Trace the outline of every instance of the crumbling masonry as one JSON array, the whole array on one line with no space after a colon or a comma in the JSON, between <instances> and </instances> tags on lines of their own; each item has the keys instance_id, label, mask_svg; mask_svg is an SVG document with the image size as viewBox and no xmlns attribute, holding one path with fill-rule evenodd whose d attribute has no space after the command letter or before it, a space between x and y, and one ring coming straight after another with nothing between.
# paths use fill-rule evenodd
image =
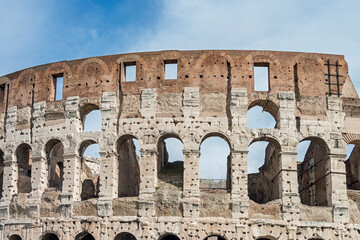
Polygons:
<instances>
[{"instance_id":1,"label":"crumbling masonry","mask_svg":"<svg viewBox=\"0 0 360 240\"><path fill-rule=\"evenodd\" d=\"M176 239L201 240L225 239L229 240L276 239L360 239L360 192L360 101L348 73L347 63L341 55L287 52L257 51L163 51L144 53L133 53L59 62L30 68L0 77L0 175L1 191L0 214L0 239L65 240L136 240L163 240ZM225 189L204 190L200 187L199 170L200 144L209 136L219 136L229 144L228 171ZM183 143L184 162L180 175L168 181L158 174L167 164L166 146L163 141L166 137L176 137ZM247 160L248 146L257 141L268 141L265 162L258 174L247 174ZM276 119L276 127L271 129L248 129L246 114L254 106L260 106ZM102 112L102 127L100 132L84 132L85 115L96 108ZM254 70L256 66L268 67L268 91L254 91ZM297 162L297 146L303 139L312 141L303 162ZM96 142L100 148L100 159L84 157L85 148ZM165 64L177 64L177 79L165 79ZM136 81L126 81L127 66L136 66ZM345 148L347 144L355 144L354 151L346 162ZM138 139L141 149L141 160L137 157L132 139ZM57 82L60 77L64 80L60 90ZM60 99L57 94L61 89Z\"/></svg>"}]
</instances>

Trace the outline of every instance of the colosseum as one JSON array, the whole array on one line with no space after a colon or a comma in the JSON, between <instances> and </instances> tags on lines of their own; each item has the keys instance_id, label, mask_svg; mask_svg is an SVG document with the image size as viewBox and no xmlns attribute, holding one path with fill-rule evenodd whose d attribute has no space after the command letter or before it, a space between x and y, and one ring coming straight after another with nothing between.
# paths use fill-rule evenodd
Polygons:
<instances>
[{"instance_id":1,"label":"colosseum","mask_svg":"<svg viewBox=\"0 0 360 240\"><path fill-rule=\"evenodd\" d=\"M348 67L343 55L290 52L223 50L200 51L167 51L123 54L59 62L33 67L0 77L0 195L0 239L13 240L198 240L299 240L360 239L360 100L348 73ZM209 137L218 137L225 141L230 150L224 164L227 168L226 180L201 179L199 173L200 145ZM267 142L265 160L258 173L248 173L248 150L250 145L261 140ZM247 128L247 112L256 105L271 115L276 122L274 128ZM183 145L183 160L177 164L170 162L165 141L168 137L178 139ZM85 118L93 111L101 112L101 131L85 131ZM263 67L268 71L264 88L258 90L254 70ZM297 160L297 147L306 140L310 143L302 161ZM99 157L84 156L85 149L94 144L99 144ZM167 76L166 67L176 69L172 77ZM348 145L354 145L348 158L345 150ZM134 78L130 80L130 72L134 70ZM136 152L139 144L140 157Z\"/></svg>"}]
</instances>

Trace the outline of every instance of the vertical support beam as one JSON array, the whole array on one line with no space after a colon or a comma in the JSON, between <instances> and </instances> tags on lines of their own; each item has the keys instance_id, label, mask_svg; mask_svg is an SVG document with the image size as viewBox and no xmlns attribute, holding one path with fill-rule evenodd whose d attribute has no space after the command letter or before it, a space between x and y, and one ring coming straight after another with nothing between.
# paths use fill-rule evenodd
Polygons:
<instances>
[{"instance_id":1,"label":"vertical support beam","mask_svg":"<svg viewBox=\"0 0 360 240\"><path fill-rule=\"evenodd\" d=\"M2 198L0 204L0 220L4 220L9 218L9 205L13 195L17 193L18 166L15 160L16 159L13 159L11 154L7 153L5 153L4 158L4 164L3 189L3 193Z\"/></svg>"},{"instance_id":2,"label":"vertical support beam","mask_svg":"<svg viewBox=\"0 0 360 240\"><path fill-rule=\"evenodd\" d=\"M81 167L81 158L74 153L64 153L64 176L62 192L61 197L61 217L71 217L72 205L74 201L80 201L81 185L80 187L81 181L80 177Z\"/></svg>"},{"instance_id":3,"label":"vertical support beam","mask_svg":"<svg viewBox=\"0 0 360 240\"><path fill-rule=\"evenodd\" d=\"M247 160L248 150L231 150L230 156L231 158L231 181L232 179L231 186L232 186L231 193L232 218L248 218L249 214L249 205L248 188L247 165Z\"/></svg>"},{"instance_id":4,"label":"vertical support beam","mask_svg":"<svg viewBox=\"0 0 360 240\"><path fill-rule=\"evenodd\" d=\"M187 147L183 149L184 157L184 163L183 196L183 200L182 204L183 208L183 216L193 218L199 217L200 192L199 165L200 151L197 149ZM186 145L192 145L196 146L198 144L192 144L186 143Z\"/></svg>"}]
</instances>

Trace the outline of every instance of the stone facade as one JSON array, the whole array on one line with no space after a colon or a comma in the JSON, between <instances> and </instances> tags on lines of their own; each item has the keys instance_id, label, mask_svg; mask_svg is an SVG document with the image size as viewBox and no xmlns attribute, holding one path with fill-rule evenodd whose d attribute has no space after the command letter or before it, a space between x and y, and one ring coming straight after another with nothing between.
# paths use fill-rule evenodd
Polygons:
<instances>
[{"instance_id":1,"label":"stone facade","mask_svg":"<svg viewBox=\"0 0 360 240\"><path fill-rule=\"evenodd\" d=\"M108 240L145 239L149 240L184 239L194 240L233 239L299 239L360 239L360 213L356 203L348 197L347 187L357 186L359 153L357 148L345 165L345 152L346 144L360 144L360 101L348 74L347 64L342 55L287 52L255 51L163 51L144 53L134 53L60 62L34 67L0 77L0 156L2 161L0 168L2 188L0 207L0 239L51 239L78 240L95 239ZM226 189L202 191L200 187L199 170L200 144L209 136L218 136L226 140L230 148ZM166 150L162 140L169 136L179 138L184 146L183 187L164 187L157 175L167 161ZM264 165L256 177L247 175L247 160L248 146L255 141L270 141ZM261 106L273 116L277 123L274 129L247 129L246 112L253 106ZM102 117L102 128L100 132L83 132L84 116L93 109L100 109ZM269 70L269 91L254 91L254 66L267 66ZM94 142L100 146L100 157L97 175L91 170L96 161L87 162L83 155L85 148ZM296 162L297 146L302 140L311 140L311 145L302 164ZM165 63L177 63L177 79L165 80ZM136 82L126 82L126 67L136 64ZM55 101L56 79L63 76L63 98ZM137 138L141 147L141 162L135 155L131 138ZM85 189L90 197L82 198Z\"/></svg>"}]
</instances>

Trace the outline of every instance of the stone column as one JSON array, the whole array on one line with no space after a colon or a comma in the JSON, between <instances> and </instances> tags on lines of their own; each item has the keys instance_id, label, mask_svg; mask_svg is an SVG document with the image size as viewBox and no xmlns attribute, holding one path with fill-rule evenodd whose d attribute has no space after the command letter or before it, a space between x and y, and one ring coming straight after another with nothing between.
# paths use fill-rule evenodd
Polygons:
<instances>
[{"instance_id":1,"label":"stone column","mask_svg":"<svg viewBox=\"0 0 360 240\"><path fill-rule=\"evenodd\" d=\"M231 150L230 156L231 158L231 200L232 218L248 218L249 203L248 190L247 162L247 158L248 150Z\"/></svg>"},{"instance_id":2,"label":"stone column","mask_svg":"<svg viewBox=\"0 0 360 240\"><path fill-rule=\"evenodd\" d=\"M75 201L80 201L81 185L80 179L81 165L81 158L74 153L64 153L64 177L62 190L61 197L61 217L70 217L72 209L72 203Z\"/></svg>"},{"instance_id":3,"label":"stone column","mask_svg":"<svg viewBox=\"0 0 360 240\"><path fill-rule=\"evenodd\" d=\"M97 202L98 214L100 216L112 216L112 201L114 198L118 198L118 189L119 169L118 154L112 152L100 152L100 190L98 204Z\"/></svg>"},{"instance_id":4,"label":"stone column","mask_svg":"<svg viewBox=\"0 0 360 240\"><path fill-rule=\"evenodd\" d=\"M184 166L183 189L183 203L182 201L183 209L183 216L193 218L199 217L200 191L199 169L199 165L200 151L197 149L184 148L183 152L184 154Z\"/></svg>"},{"instance_id":5,"label":"stone column","mask_svg":"<svg viewBox=\"0 0 360 240\"><path fill-rule=\"evenodd\" d=\"M329 159L327 162L328 166L327 169L329 169L326 176L326 187L327 187L326 191L328 195L327 200L328 198L328 205L333 207L333 221L337 223L346 223L348 220L349 210L349 206L347 194L346 177L346 173L344 161L346 156L345 154L329 154Z\"/></svg>"},{"instance_id":6,"label":"stone column","mask_svg":"<svg viewBox=\"0 0 360 240\"><path fill-rule=\"evenodd\" d=\"M157 182L157 159L158 155L156 151L156 144L148 144L142 147L141 152L140 180L139 204L138 215L141 217L151 217L155 216L155 212L154 199L155 189Z\"/></svg>"},{"instance_id":7,"label":"stone column","mask_svg":"<svg viewBox=\"0 0 360 240\"><path fill-rule=\"evenodd\" d=\"M279 160L279 176L280 181L279 191L282 202L282 206L283 220L289 222L294 222L299 221L300 217L300 200L298 190L297 167L297 159L296 161L297 152L291 151L286 152L284 151L280 153Z\"/></svg>"},{"instance_id":8,"label":"stone column","mask_svg":"<svg viewBox=\"0 0 360 240\"><path fill-rule=\"evenodd\" d=\"M17 186L18 166L14 159L13 159L11 154L7 153L5 153L4 158L4 164L3 189L3 193L2 198L0 204L0 219L4 220L9 218L9 205L13 195L17 193L18 189L17 190Z\"/></svg>"},{"instance_id":9,"label":"stone column","mask_svg":"<svg viewBox=\"0 0 360 240\"><path fill-rule=\"evenodd\" d=\"M47 159L40 155L32 155L31 158L32 163L31 170L32 171L31 178L31 183L32 189L30 197L28 201L29 215L30 218L38 218L40 213L39 207L41 202L41 198L44 191L47 186L48 181L47 176L48 176L47 171L48 171L47 166Z\"/></svg>"}]
</instances>

